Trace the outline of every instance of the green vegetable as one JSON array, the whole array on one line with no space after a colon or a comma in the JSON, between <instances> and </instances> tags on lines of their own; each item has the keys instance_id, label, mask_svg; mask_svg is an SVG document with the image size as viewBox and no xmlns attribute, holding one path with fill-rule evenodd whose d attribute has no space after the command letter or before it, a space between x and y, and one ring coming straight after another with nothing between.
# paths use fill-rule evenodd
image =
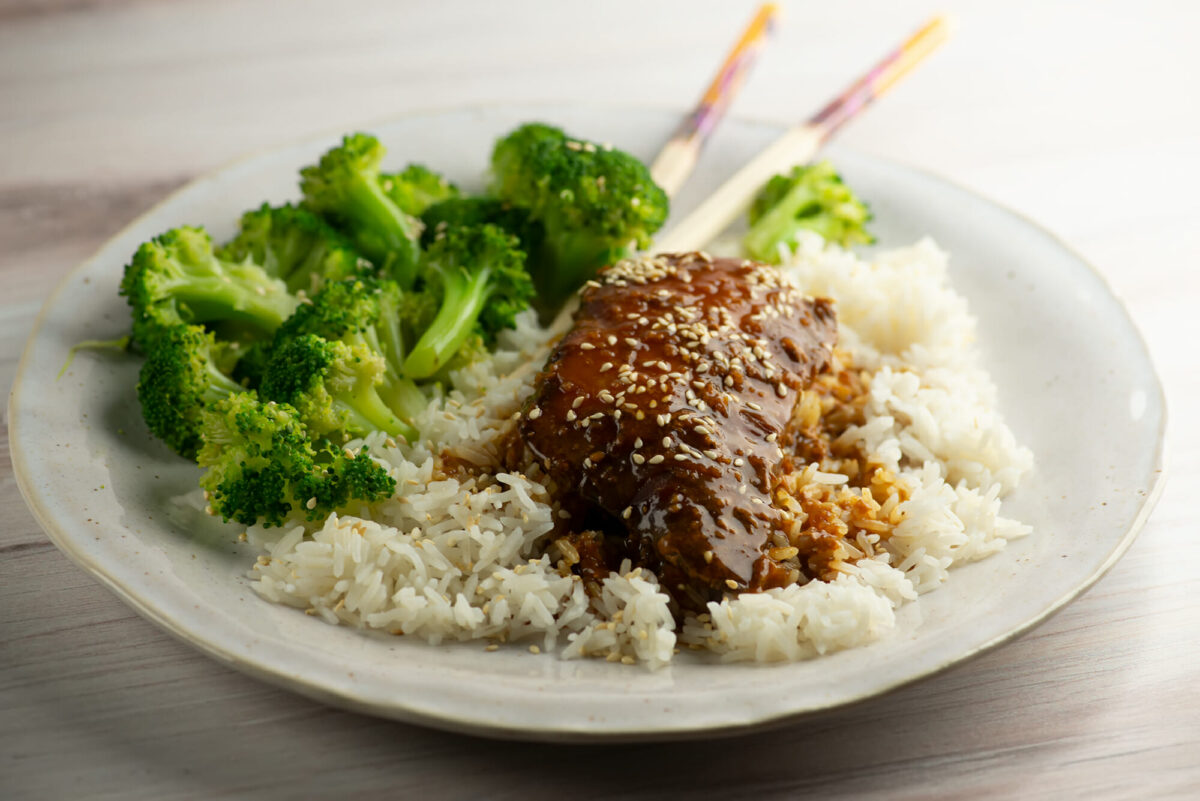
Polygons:
<instances>
[{"instance_id":1,"label":"green vegetable","mask_svg":"<svg viewBox=\"0 0 1200 801\"><path fill-rule=\"evenodd\" d=\"M416 379L432 376L444 367L474 333L491 343L500 330L515 326L515 315L528 306L534 292L529 276L524 269L525 255L519 248L519 240L493 225L450 227L440 232L428 249L422 264L426 291L439 301L437 314L409 353L403 364L404 374Z\"/></svg>"},{"instance_id":2,"label":"green vegetable","mask_svg":"<svg viewBox=\"0 0 1200 801\"><path fill-rule=\"evenodd\" d=\"M495 198L484 196L468 196L447 199L428 208L421 217L426 229L422 235L422 245L428 248L439 232L451 227L474 226L490 224L518 238L521 250L525 252L528 260L533 260L538 257L545 233L542 224L530 218L529 211Z\"/></svg>"},{"instance_id":3,"label":"green vegetable","mask_svg":"<svg viewBox=\"0 0 1200 801\"><path fill-rule=\"evenodd\" d=\"M397 206L407 214L419 217L433 204L458 196L459 192L458 188L440 175L420 164L411 164L399 173L381 175L384 190Z\"/></svg>"},{"instance_id":4,"label":"green vegetable","mask_svg":"<svg viewBox=\"0 0 1200 801\"><path fill-rule=\"evenodd\" d=\"M405 292L392 280L347 279L328 283L308 303L301 306L277 331L273 346L281 347L289 341L305 335L316 335L328 341L339 341L351 347L362 346L383 360L384 369L379 392L387 404L403 419L409 420L425 408L428 401L416 386L404 373L403 366L412 344L433 319L437 309L434 299L425 293Z\"/></svg>"},{"instance_id":5,"label":"green vegetable","mask_svg":"<svg viewBox=\"0 0 1200 801\"><path fill-rule=\"evenodd\" d=\"M374 136L359 133L345 136L341 145L324 154L317 165L306 167L301 172L301 187L306 207L323 216L348 235L362 253L380 268L382 274L394 278L406 289L415 283L419 253L420 221L404 211L386 191L379 168L386 151Z\"/></svg>"},{"instance_id":6,"label":"green vegetable","mask_svg":"<svg viewBox=\"0 0 1200 801\"><path fill-rule=\"evenodd\" d=\"M202 228L180 227L169 231L142 245L126 268L120 289L132 308L134 340L145 349L151 350L158 333L181 323L231 322L268 337L291 314L298 302L281 280L272 276L261 266L249 260L234 262L221 259L214 253L210 237Z\"/></svg>"},{"instance_id":7,"label":"green vegetable","mask_svg":"<svg viewBox=\"0 0 1200 801\"><path fill-rule=\"evenodd\" d=\"M484 355L534 297L536 284L544 309L554 309L598 269L648 244L667 216L667 198L640 162L626 153L572 138L550 126L530 123L497 142L492 154L492 195L465 198L453 184L425 166L413 164L396 173L380 172L385 150L372 135L352 134L301 172L302 205L262 206L242 214L236 237L216 249L204 228L178 227L142 245L126 268L120 290L133 310L133 341L146 355L137 390L147 425L156 436L206 470L202 480L214 513L244 524L282 525L384 500L395 491L395 480L364 451L346 453L341 444L376 431L411 440L418 436L412 422L428 407L428 391L416 383L443 380L449 371Z\"/></svg>"},{"instance_id":8,"label":"green vegetable","mask_svg":"<svg viewBox=\"0 0 1200 801\"><path fill-rule=\"evenodd\" d=\"M231 372L231 378L245 388L257 389L260 385L270 358L272 340L258 340L245 345L238 350L238 358Z\"/></svg>"},{"instance_id":9,"label":"green vegetable","mask_svg":"<svg viewBox=\"0 0 1200 801\"><path fill-rule=\"evenodd\" d=\"M197 460L206 470L201 480L214 513L249 526L260 521L267 526L278 526L291 516L302 515L311 521L321 519L355 501L373 504L393 495L396 481L362 449L353 457L327 441L312 442L295 409L285 404L265 403L252 392L231 395L207 407L202 415L203 444Z\"/></svg>"},{"instance_id":10,"label":"green vegetable","mask_svg":"<svg viewBox=\"0 0 1200 801\"><path fill-rule=\"evenodd\" d=\"M668 216L668 195L654 183L646 166L626 152L567 136L562 130L538 123L525 124L497 142L492 152L493 193L498 199L529 210L531 218L544 225L545 235L542 249L527 267L538 290L538 301L545 311L555 309L600 268L651 244L651 235L660 228Z\"/></svg>"},{"instance_id":11,"label":"green vegetable","mask_svg":"<svg viewBox=\"0 0 1200 801\"><path fill-rule=\"evenodd\" d=\"M56 377L56 381L62 378L70 367L77 353L82 350L124 352L129 350L132 340L130 334L109 340L83 340L78 342L69 349L68 354Z\"/></svg>"},{"instance_id":12,"label":"green vegetable","mask_svg":"<svg viewBox=\"0 0 1200 801\"><path fill-rule=\"evenodd\" d=\"M276 207L264 204L260 208L246 212L241 216L239 233L234 239L216 251L219 257L232 262L250 261L263 267L269 275L283 280L291 292L303 291L312 295L325 280L334 280L358 274L371 274L374 268L359 256L350 241L310 211L289 204Z\"/></svg>"},{"instance_id":13,"label":"green vegetable","mask_svg":"<svg viewBox=\"0 0 1200 801\"><path fill-rule=\"evenodd\" d=\"M375 430L412 440L416 432L397 413L381 396L379 390L386 367L383 357L365 345L348 345L340 341L328 341L315 334L305 334L288 340L274 347L260 390L264 398L295 407L301 421L313 436L322 437L338 432L348 437L364 436Z\"/></svg>"},{"instance_id":14,"label":"green vegetable","mask_svg":"<svg viewBox=\"0 0 1200 801\"><path fill-rule=\"evenodd\" d=\"M183 457L194 459L201 443L201 416L206 404L243 391L242 387L227 376L222 366L231 364L231 347L215 341L214 336L200 326L177 324L161 331L141 370L137 391L144 418L150 431Z\"/></svg>"},{"instance_id":15,"label":"green vegetable","mask_svg":"<svg viewBox=\"0 0 1200 801\"><path fill-rule=\"evenodd\" d=\"M829 162L824 161L811 165L799 165L786 174L776 175L767 182L754 201L749 212L750 229L742 243L750 258L777 264L780 260L780 246L793 246L799 230L810 230L819 234L828 242L846 247L856 243L869 243L874 240L865 227L871 216L868 208L843 182L840 176Z\"/></svg>"}]
</instances>

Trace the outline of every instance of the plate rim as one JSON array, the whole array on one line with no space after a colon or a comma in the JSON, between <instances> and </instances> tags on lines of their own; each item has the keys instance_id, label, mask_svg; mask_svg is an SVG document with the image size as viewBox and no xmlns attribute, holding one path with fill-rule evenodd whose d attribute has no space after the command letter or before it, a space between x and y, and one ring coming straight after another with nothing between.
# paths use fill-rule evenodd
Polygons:
<instances>
[{"instance_id":1,"label":"plate rim","mask_svg":"<svg viewBox=\"0 0 1200 801\"><path fill-rule=\"evenodd\" d=\"M176 623L89 556L73 540L32 486L27 465L28 456L17 425L22 417L24 377L32 367L31 351L58 299L77 276L92 267L107 247L199 183L286 149L322 143L343 135L345 126L279 142L247 152L216 167L194 175L107 238L91 254L62 277L40 307L21 354L9 394L7 409L11 460L18 489L36 521L54 545L142 617L223 664L273 685L343 709L452 731L499 738L567 742L629 742L743 734L781 726L821 713L856 705L926 679L971 660L1038 627L1090 589L1122 558L1145 526L1166 484L1169 411L1164 387L1152 353L1125 302L1097 267L1051 230L1009 206L930 169L840 145L836 148L859 158L902 169L987 204L1043 236L1085 268L1119 308L1145 362L1161 414L1156 433L1149 485L1144 487L1139 506L1128 527L1106 558L1081 582L1038 613L993 638L915 673L839 699L812 704L800 710L758 712L746 719L718 725L658 718L658 725L627 727L609 722L602 729L559 721L535 727L493 717L462 719L448 713L435 714L388 699L371 699L346 688L332 688L274 665L261 656L238 653ZM478 103L422 107L355 125L360 131L409 119L457 113L526 109L564 112L609 109L671 114L680 110L663 104L493 101ZM787 126L775 119L752 115L734 115L735 121L783 133Z\"/></svg>"}]
</instances>

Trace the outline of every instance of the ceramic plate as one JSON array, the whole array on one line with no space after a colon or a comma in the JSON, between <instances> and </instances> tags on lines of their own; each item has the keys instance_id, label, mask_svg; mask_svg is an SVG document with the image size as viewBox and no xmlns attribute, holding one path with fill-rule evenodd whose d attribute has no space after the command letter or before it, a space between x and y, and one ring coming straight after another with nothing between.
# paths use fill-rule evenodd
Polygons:
<instances>
[{"instance_id":1,"label":"ceramic plate","mask_svg":"<svg viewBox=\"0 0 1200 801\"><path fill-rule=\"evenodd\" d=\"M1085 590L1119 559L1145 520L1161 482L1164 399L1145 346L1125 310L1096 272L1045 231L1004 209L928 174L835 148L828 154L873 208L882 245L901 245L930 234L951 254L951 279L980 319L979 341L999 390L1001 407L1019 439L1034 449L1038 466L1006 507L1007 514L1032 524L1036 532L993 558L957 569L946 586L901 609L897 631L880 642L806 663L765 666L712 664L686 652L659 672L596 661L563 661L514 647L486 654L481 643L438 647L336 627L256 597L245 576L254 556L234 541L235 530L171 502L197 485L198 468L174 456L145 432L134 391L139 362L131 357L82 352L62 379L55 379L71 345L81 339L121 335L128 326L128 311L116 293L123 266L141 241L179 224L205 224L219 241L231 235L240 212L263 202L296 198L296 174L336 140L331 136L252 157L188 185L132 224L65 280L44 307L22 360L10 405L11 449L21 489L43 527L58 546L143 615L228 665L333 704L409 721L490 735L559 740L666 738L754 728L866 698L938 671L1026 631ZM650 159L677 123L677 114L650 110L536 107L475 109L411 116L374 127L397 166L413 159L433 165L468 186L479 183L493 139L523 120L543 119ZM683 213L781 131L773 125L730 120L712 143L675 210Z\"/></svg>"}]
</instances>

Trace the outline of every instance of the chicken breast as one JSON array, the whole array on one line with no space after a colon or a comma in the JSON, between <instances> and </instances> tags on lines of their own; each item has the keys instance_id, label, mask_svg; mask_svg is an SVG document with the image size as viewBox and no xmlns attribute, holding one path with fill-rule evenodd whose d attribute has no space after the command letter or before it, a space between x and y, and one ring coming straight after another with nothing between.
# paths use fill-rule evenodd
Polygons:
<instances>
[{"instance_id":1,"label":"chicken breast","mask_svg":"<svg viewBox=\"0 0 1200 801\"><path fill-rule=\"evenodd\" d=\"M598 543L610 561L627 557L654 570L677 601L694 609L726 593L784 586L796 576L770 555L770 535L784 524L771 494L784 461L789 424L800 392L828 365L837 332L832 303L808 298L774 267L736 259L713 259L702 253L684 253L623 261L605 270L584 289L574 326L555 348L518 423L517 436L552 479L575 530L596 529L607 535Z\"/></svg>"}]
</instances>

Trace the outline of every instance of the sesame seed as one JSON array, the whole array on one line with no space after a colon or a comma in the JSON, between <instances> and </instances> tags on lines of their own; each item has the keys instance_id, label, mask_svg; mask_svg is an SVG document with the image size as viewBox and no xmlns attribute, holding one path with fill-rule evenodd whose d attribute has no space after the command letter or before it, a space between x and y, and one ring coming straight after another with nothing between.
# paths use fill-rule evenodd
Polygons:
<instances>
[{"instance_id":1,"label":"sesame seed","mask_svg":"<svg viewBox=\"0 0 1200 801\"><path fill-rule=\"evenodd\" d=\"M649 464L655 465L663 462L666 458L661 454L657 454L649 459Z\"/></svg>"},{"instance_id":2,"label":"sesame seed","mask_svg":"<svg viewBox=\"0 0 1200 801\"><path fill-rule=\"evenodd\" d=\"M542 412L539 407L533 407L530 411L526 417L530 420L536 420L541 416Z\"/></svg>"},{"instance_id":3,"label":"sesame seed","mask_svg":"<svg viewBox=\"0 0 1200 801\"><path fill-rule=\"evenodd\" d=\"M644 456L640 455L642 454L635 453L632 457L633 462L638 465L642 465L646 461Z\"/></svg>"},{"instance_id":4,"label":"sesame seed","mask_svg":"<svg viewBox=\"0 0 1200 801\"><path fill-rule=\"evenodd\" d=\"M627 506L623 511L621 515L623 519L628 520L631 516L633 511L631 506Z\"/></svg>"},{"instance_id":5,"label":"sesame seed","mask_svg":"<svg viewBox=\"0 0 1200 801\"><path fill-rule=\"evenodd\" d=\"M725 583L728 588L732 590L736 590L738 586L737 582L731 579L726 579Z\"/></svg>"}]
</instances>

